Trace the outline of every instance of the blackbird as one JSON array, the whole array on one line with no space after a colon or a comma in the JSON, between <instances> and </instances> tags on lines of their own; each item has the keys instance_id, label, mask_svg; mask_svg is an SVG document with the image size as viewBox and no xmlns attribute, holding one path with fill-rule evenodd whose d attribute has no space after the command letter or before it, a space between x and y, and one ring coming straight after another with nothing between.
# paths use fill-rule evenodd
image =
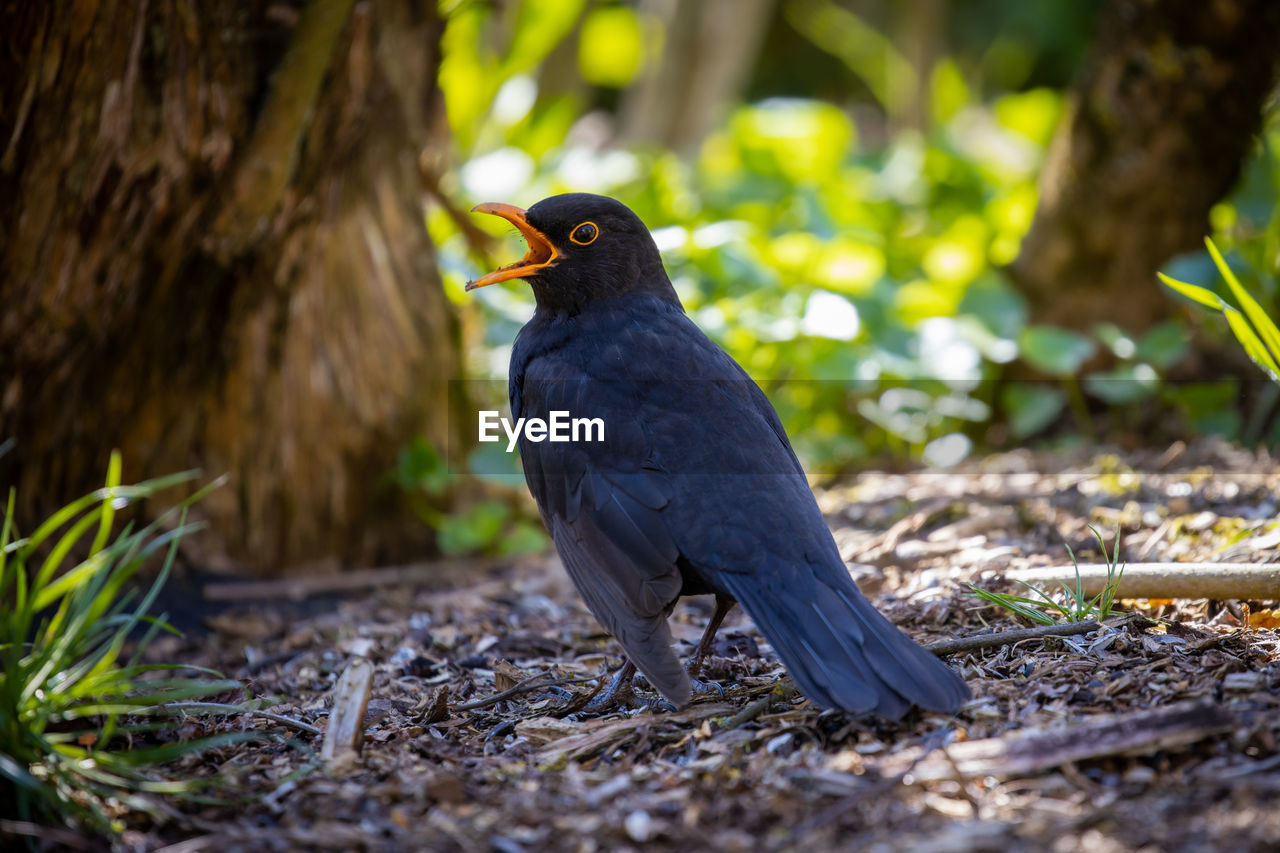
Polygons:
<instances>
[{"instance_id":1,"label":"blackbird","mask_svg":"<svg viewBox=\"0 0 1280 853\"><path fill-rule=\"evenodd\" d=\"M648 229L627 206L603 195L572 193L545 198L527 210L501 203L480 203L472 211L498 215L516 226L529 245L524 258L468 283L468 290L515 278L525 278L536 298L536 311L516 337L510 361L509 390L512 418L599 418L605 434L579 435L577 441L539 441L522 431L518 444L526 481L570 577L594 616L618 641L628 656L627 677L638 668L669 702L683 706L720 621L735 602L741 604L773 647L805 696L819 706L898 719L913 705L936 712L954 712L971 694L960 677L882 616L853 584L782 425L766 396L741 367L686 316ZM687 672L674 652L667 617L680 595L714 594L718 605Z\"/></svg>"}]
</instances>

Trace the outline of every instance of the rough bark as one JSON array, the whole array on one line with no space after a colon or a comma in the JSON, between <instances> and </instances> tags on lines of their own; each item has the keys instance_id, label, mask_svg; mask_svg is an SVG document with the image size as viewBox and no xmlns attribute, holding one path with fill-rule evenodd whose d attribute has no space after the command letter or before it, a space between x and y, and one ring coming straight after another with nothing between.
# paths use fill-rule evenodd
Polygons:
<instances>
[{"instance_id":1,"label":"rough bark","mask_svg":"<svg viewBox=\"0 0 1280 853\"><path fill-rule=\"evenodd\" d=\"M442 290L421 216L419 158L444 141L435 82L440 24L434 0L313 0L306 2L201 3L196 0L84 0L74 3L11 3L4 4L0 88L0 304L0 435L18 443L0 465L0 481L16 484L26 523L99 481L111 447L124 451L126 478L135 479L196 467L211 477L229 471L232 481L200 505L214 532L198 537L204 562L281 569L326 563L364 563L410 555L429 534L407 518L385 477L399 449L413 436L445 437L444 384L456 361L458 329Z\"/></svg>"},{"instance_id":2,"label":"rough bark","mask_svg":"<svg viewBox=\"0 0 1280 853\"><path fill-rule=\"evenodd\" d=\"M1053 143L1040 180L1041 200L1031 229L1009 273L1031 303L1032 320L1080 329L1105 320L1139 332L1166 314L1173 303L1158 285L1154 272L1174 254L1200 248L1211 207L1231 189L1260 126L1263 104L1273 86L1280 49L1280 4L1269 0L1111 0L1100 16L1095 44L1070 97L1066 114Z\"/></svg>"}]
</instances>

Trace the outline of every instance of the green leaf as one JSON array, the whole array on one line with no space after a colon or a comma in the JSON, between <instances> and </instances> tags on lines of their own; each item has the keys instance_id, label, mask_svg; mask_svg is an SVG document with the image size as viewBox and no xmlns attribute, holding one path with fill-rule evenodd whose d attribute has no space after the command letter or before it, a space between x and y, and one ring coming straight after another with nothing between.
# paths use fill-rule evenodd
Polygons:
<instances>
[{"instance_id":1,"label":"green leaf","mask_svg":"<svg viewBox=\"0 0 1280 853\"><path fill-rule=\"evenodd\" d=\"M1167 369L1181 360L1185 355L1189 346L1189 336L1181 322L1167 321L1156 325L1146 332L1138 341L1135 357L1162 369Z\"/></svg>"},{"instance_id":2,"label":"green leaf","mask_svg":"<svg viewBox=\"0 0 1280 853\"><path fill-rule=\"evenodd\" d=\"M1241 313L1233 308L1224 306L1223 312L1233 332L1245 350L1246 354L1266 372L1273 381L1280 382L1280 366Z\"/></svg>"},{"instance_id":3,"label":"green leaf","mask_svg":"<svg viewBox=\"0 0 1280 853\"><path fill-rule=\"evenodd\" d=\"M980 599L991 603L1018 614L1029 620L1039 624L1050 625L1055 624L1054 620L1032 601L1021 597L992 592L968 583L969 594Z\"/></svg>"},{"instance_id":4,"label":"green leaf","mask_svg":"<svg viewBox=\"0 0 1280 853\"><path fill-rule=\"evenodd\" d=\"M105 500L102 504L99 529L90 550L90 555L97 554L105 545L113 523L115 515L114 500ZM105 487L109 490L120 485L122 462L122 458L119 450L113 450L110 456Z\"/></svg>"},{"instance_id":5,"label":"green leaf","mask_svg":"<svg viewBox=\"0 0 1280 853\"><path fill-rule=\"evenodd\" d=\"M578 65L583 79L592 84L621 89L631 83L642 68L644 57L644 38L639 18L633 10L624 6L607 6L591 11L583 21L579 46Z\"/></svg>"},{"instance_id":6,"label":"green leaf","mask_svg":"<svg viewBox=\"0 0 1280 853\"><path fill-rule=\"evenodd\" d=\"M1076 332L1054 326L1035 325L1025 328L1019 337L1020 352L1027 362L1046 373L1064 377L1074 375L1096 353L1096 347L1092 340Z\"/></svg>"},{"instance_id":7,"label":"green leaf","mask_svg":"<svg viewBox=\"0 0 1280 853\"><path fill-rule=\"evenodd\" d=\"M40 791L43 787L42 783L32 776L29 771L12 757L0 752L0 776L7 779L16 785L36 791Z\"/></svg>"},{"instance_id":8,"label":"green leaf","mask_svg":"<svg viewBox=\"0 0 1280 853\"><path fill-rule=\"evenodd\" d=\"M487 500L479 503L465 513L449 517L437 531L437 542L442 552L450 554L461 554L479 551L496 542L511 514L509 507L499 501Z\"/></svg>"},{"instance_id":9,"label":"green leaf","mask_svg":"<svg viewBox=\"0 0 1280 853\"><path fill-rule=\"evenodd\" d=\"M1211 239L1206 238L1206 245L1214 261L1236 298L1240 302L1245 314L1255 327L1269 357L1266 362L1259 362L1269 369L1275 381L1280 381L1280 369L1277 365L1277 359L1280 359L1280 331L1255 299L1239 282Z\"/></svg>"},{"instance_id":10,"label":"green leaf","mask_svg":"<svg viewBox=\"0 0 1280 853\"><path fill-rule=\"evenodd\" d=\"M1223 303L1216 293L1206 288L1177 280L1158 272L1157 276L1165 285L1184 296L1204 306L1220 311Z\"/></svg>"},{"instance_id":11,"label":"green leaf","mask_svg":"<svg viewBox=\"0 0 1280 853\"><path fill-rule=\"evenodd\" d=\"M1066 395L1061 389L1037 384L1019 383L1005 387L1002 392L1002 405L1009 418L1010 430L1016 438L1025 438L1039 432L1054 422L1066 405Z\"/></svg>"},{"instance_id":12,"label":"green leaf","mask_svg":"<svg viewBox=\"0 0 1280 853\"><path fill-rule=\"evenodd\" d=\"M1145 399L1155 394L1159 387L1159 377L1150 366L1141 363L1121 365L1111 370L1092 373L1084 379L1084 387L1092 395L1108 403L1115 404L1125 404Z\"/></svg>"}]
</instances>

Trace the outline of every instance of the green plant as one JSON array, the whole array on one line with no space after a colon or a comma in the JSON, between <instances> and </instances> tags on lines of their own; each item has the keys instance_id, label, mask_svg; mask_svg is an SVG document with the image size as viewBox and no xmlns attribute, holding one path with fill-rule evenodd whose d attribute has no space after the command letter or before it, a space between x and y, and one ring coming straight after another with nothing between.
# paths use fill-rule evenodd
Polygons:
<instances>
[{"instance_id":1,"label":"green plant","mask_svg":"<svg viewBox=\"0 0 1280 853\"><path fill-rule=\"evenodd\" d=\"M0 792L0 813L10 812L24 820L67 823L103 833L123 828L114 812L122 805L147 811L151 794L190 795L199 787L195 781L162 778L153 771L156 766L220 744L255 737L254 733L235 733L185 740L164 736L171 724L139 718L166 711L166 704L243 688L240 683L194 667L142 662L143 654L160 631L176 632L162 619L146 615L172 567L180 539L198 526L186 522L187 509L218 483L201 489L155 521L137 530L130 523L112 540L116 511L194 477L194 473L179 474L130 486L120 484L121 458L113 453L105 487L60 508L28 537L20 537L14 522L15 494L11 489L0 535ZM149 558L164 554L160 572L140 599L129 583ZM88 544L83 560L72 557Z\"/></svg>"},{"instance_id":2,"label":"green plant","mask_svg":"<svg viewBox=\"0 0 1280 853\"><path fill-rule=\"evenodd\" d=\"M968 584L969 594L1020 615L1029 620L1044 625L1104 619L1112 615L1116 595L1123 573L1123 565L1119 563L1120 540L1117 526L1114 549L1109 553L1104 539L1097 529L1091 526L1089 528L1097 539L1107 566L1107 583L1101 591L1091 598L1086 597L1077 559L1069 544L1066 546L1076 573L1076 583L1074 588L1063 583L1061 600L1032 585L1019 581L1022 585L1035 594L1035 598L999 593Z\"/></svg>"},{"instance_id":3,"label":"green plant","mask_svg":"<svg viewBox=\"0 0 1280 853\"><path fill-rule=\"evenodd\" d=\"M455 488L461 478L491 479L511 493L512 482L521 480L511 455L500 452L497 464L512 466L509 471L497 474L496 467L472 454L462 472L452 470L444 458L425 439L417 438L402 450L392 476L414 512L435 531L437 546L442 553L452 555L483 554L501 558L545 551L550 544L541 526L526 517L509 501L491 497L465 502L451 500Z\"/></svg>"},{"instance_id":4,"label":"green plant","mask_svg":"<svg viewBox=\"0 0 1280 853\"><path fill-rule=\"evenodd\" d=\"M1238 310L1212 290L1175 279L1158 272L1159 279L1171 289L1202 305L1221 312L1227 320L1233 333L1250 357L1274 381L1280 384L1280 330L1255 298L1240 283L1211 238L1206 238L1205 243L1215 265L1242 308Z\"/></svg>"}]
</instances>

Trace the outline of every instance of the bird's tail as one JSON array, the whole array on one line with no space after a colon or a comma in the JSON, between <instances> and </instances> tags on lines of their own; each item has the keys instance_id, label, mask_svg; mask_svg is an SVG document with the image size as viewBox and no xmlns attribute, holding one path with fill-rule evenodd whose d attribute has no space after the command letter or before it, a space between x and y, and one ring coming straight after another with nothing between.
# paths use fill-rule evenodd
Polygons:
<instances>
[{"instance_id":1,"label":"bird's tail","mask_svg":"<svg viewBox=\"0 0 1280 853\"><path fill-rule=\"evenodd\" d=\"M952 713L971 698L971 691L960 676L915 642L876 610L849 580L847 588L833 589L820 583L824 594L811 599L777 595L746 574L724 577L731 591L772 645L803 694L818 705L858 713L872 712L892 720L902 717L912 704L933 712Z\"/></svg>"}]
</instances>

